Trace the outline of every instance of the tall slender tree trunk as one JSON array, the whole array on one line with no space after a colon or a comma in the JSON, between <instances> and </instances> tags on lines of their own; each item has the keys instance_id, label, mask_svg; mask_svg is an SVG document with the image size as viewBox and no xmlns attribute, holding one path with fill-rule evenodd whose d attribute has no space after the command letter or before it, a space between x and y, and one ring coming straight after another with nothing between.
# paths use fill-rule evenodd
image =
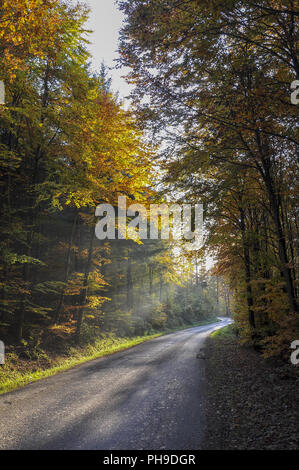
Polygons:
<instances>
[{"instance_id":1,"label":"tall slender tree trunk","mask_svg":"<svg viewBox=\"0 0 299 470\"><path fill-rule=\"evenodd\" d=\"M160 302L162 302L162 298L163 286L163 280L162 273L160 273Z\"/></svg>"},{"instance_id":2,"label":"tall slender tree trunk","mask_svg":"<svg viewBox=\"0 0 299 470\"><path fill-rule=\"evenodd\" d=\"M248 243L246 239L245 216L244 209L239 207L240 213L240 218L241 222L240 225L242 237L243 253L244 258L245 276L246 287L248 312L248 319L250 327L254 330L256 326L255 323L255 317L253 309L253 297L251 283L251 272L250 257L250 253Z\"/></svg>"},{"instance_id":3,"label":"tall slender tree trunk","mask_svg":"<svg viewBox=\"0 0 299 470\"><path fill-rule=\"evenodd\" d=\"M128 250L127 269L127 307L130 311L133 307L133 287L132 278L131 265L131 261L129 252Z\"/></svg>"},{"instance_id":4,"label":"tall slender tree trunk","mask_svg":"<svg viewBox=\"0 0 299 470\"><path fill-rule=\"evenodd\" d=\"M286 240L283 231L280 219L279 209L276 198L274 193L269 193L270 203L271 203L274 221L276 229L278 240L279 259L280 259L282 270L283 275L286 286L286 290L291 310L294 312L298 312L298 307L295 295L291 271L291 269L289 266L289 262L287 253Z\"/></svg>"},{"instance_id":5,"label":"tall slender tree trunk","mask_svg":"<svg viewBox=\"0 0 299 470\"><path fill-rule=\"evenodd\" d=\"M150 296L152 295L153 291L153 270L152 266L149 266L149 292Z\"/></svg>"},{"instance_id":6,"label":"tall slender tree trunk","mask_svg":"<svg viewBox=\"0 0 299 470\"><path fill-rule=\"evenodd\" d=\"M23 334L25 318L26 300L30 294L26 293L22 293L17 316L17 323L16 338L19 343L23 338ZM34 214L32 209L29 216L27 239L27 256L30 257L32 252L33 226ZM25 263L23 267L23 273L24 291L28 290L29 286L28 286L30 278L30 263Z\"/></svg>"},{"instance_id":7,"label":"tall slender tree trunk","mask_svg":"<svg viewBox=\"0 0 299 470\"><path fill-rule=\"evenodd\" d=\"M95 236L95 228L92 224L91 231L90 244L88 252L88 257L85 270L83 284L81 291L80 296L77 321L75 337L77 343L79 343L82 324L84 316L84 307L86 303L88 287L88 281L91 268L92 257L93 253L93 248Z\"/></svg>"},{"instance_id":8,"label":"tall slender tree trunk","mask_svg":"<svg viewBox=\"0 0 299 470\"><path fill-rule=\"evenodd\" d=\"M71 260L71 255L74 236L76 228L78 215L76 214L73 221L71 233L69 240L66 260L65 267L64 284L66 284L68 280L70 272ZM63 304L65 294L65 290L66 286L64 285L60 294L58 303L54 318L54 324L58 324L60 319L60 316Z\"/></svg>"},{"instance_id":9,"label":"tall slender tree trunk","mask_svg":"<svg viewBox=\"0 0 299 470\"><path fill-rule=\"evenodd\" d=\"M217 275L216 280L216 295L217 311L217 315L219 315L219 279Z\"/></svg>"},{"instance_id":10,"label":"tall slender tree trunk","mask_svg":"<svg viewBox=\"0 0 299 470\"><path fill-rule=\"evenodd\" d=\"M257 142L261 157L263 167L263 171L259 170L264 180L269 199L271 212L275 227L278 241L278 249L282 272L286 286L286 290L291 311L298 313L298 308L291 272L289 265L285 235L283 229L281 221L279 203L275 189L275 185L271 173L271 163L270 159L267 155L267 151L264 150L260 132L256 131Z\"/></svg>"}]
</instances>

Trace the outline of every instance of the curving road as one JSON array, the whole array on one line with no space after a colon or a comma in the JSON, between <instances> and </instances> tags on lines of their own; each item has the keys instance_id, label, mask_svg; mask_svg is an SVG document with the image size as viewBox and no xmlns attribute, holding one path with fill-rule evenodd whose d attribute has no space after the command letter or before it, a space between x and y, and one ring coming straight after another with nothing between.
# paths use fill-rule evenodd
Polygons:
<instances>
[{"instance_id":1,"label":"curving road","mask_svg":"<svg viewBox=\"0 0 299 470\"><path fill-rule=\"evenodd\" d=\"M68 371L29 385L16 391L0 396L0 449L58 449L153 450L194 450L199 449L205 428L205 413L204 408L205 389L204 360L196 356L211 331L230 323L230 319L223 319L220 323L184 330L154 339L123 352L91 361Z\"/></svg>"}]
</instances>

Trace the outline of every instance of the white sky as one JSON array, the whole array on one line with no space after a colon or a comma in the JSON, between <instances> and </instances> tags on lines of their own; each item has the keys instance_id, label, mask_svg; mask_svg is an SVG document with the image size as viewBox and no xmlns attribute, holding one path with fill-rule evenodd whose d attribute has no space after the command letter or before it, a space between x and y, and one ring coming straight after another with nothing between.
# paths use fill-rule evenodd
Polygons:
<instances>
[{"instance_id":1,"label":"white sky","mask_svg":"<svg viewBox=\"0 0 299 470\"><path fill-rule=\"evenodd\" d=\"M108 67L115 67L114 59L119 58L117 53L119 32L121 28L124 16L117 8L114 0L81 0L78 2L88 5L91 10L90 17L86 28L94 31L89 36L90 45L89 49L92 55L94 69L99 70L102 62ZM130 92L131 87L126 82L122 76L126 74L126 69L110 70L109 74L112 78L112 87L113 91L118 91L121 99L127 96ZM79 3L75 0L72 0L73 3Z\"/></svg>"}]
</instances>

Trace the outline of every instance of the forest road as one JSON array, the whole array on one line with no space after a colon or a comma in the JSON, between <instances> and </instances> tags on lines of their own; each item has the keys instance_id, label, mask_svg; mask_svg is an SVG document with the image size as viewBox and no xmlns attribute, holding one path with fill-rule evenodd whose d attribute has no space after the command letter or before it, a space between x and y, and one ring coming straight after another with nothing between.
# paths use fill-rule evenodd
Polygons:
<instances>
[{"instance_id":1,"label":"forest road","mask_svg":"<svg viewBox=\"0 0 299 470\"><path fill-rule=\"evenodd\" d=\"M184 330L153 339L125 351L91 361L70 370L29 385L21 389L0 396L0 449L48 449L161 450L195 450L200 448L205 429L205 382L204 361L200 352L205 339L212 331L228 324L231 320L222 318L221 322Z\"/></svg>"}]
</instances>

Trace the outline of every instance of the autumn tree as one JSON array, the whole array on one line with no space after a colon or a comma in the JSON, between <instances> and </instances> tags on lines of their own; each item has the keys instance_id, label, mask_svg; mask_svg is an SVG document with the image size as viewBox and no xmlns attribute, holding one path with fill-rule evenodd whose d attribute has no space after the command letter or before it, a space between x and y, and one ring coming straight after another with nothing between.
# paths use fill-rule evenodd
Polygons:
<instances>
[{"instance_id":1,"label":"autumn tree","mask_svg":"<svg viewBox=\"0 0 299 470\"><path fill-rule=\"evenodd\" d=\"M213 234L217 231L219 264L231 265L229 278L234 279L236 266L243 273L236 292L244 292L247 300L247 320L252 338L273 333L273 329L279 330L277 315L269 331L258 332L259 317L270 311L278 297L280 306L285 305L285 295L288 300L288 309L281 309L281 319L292 318L292 312L298 312L296 280L298 276L297 255L293 237L297 227L296 223L294 194L298 192L295 181L289 185L289 170L297 172L298 130L295 125L296 107L290 102L290 84L298 75L298 14L293 1L223 2L173 2L136 0L118 2L128 18L121 35L121 63L132 68L128 79L137 85L133 95L141 120L146 121L162 141L161 163L167 174L164 182L191 202L201 200L205 205L207 225L210 235L207 245L212 250L216 239ZM277 288L272 298L267 286L267 280Z\"/></svg>"}]
</instances>

